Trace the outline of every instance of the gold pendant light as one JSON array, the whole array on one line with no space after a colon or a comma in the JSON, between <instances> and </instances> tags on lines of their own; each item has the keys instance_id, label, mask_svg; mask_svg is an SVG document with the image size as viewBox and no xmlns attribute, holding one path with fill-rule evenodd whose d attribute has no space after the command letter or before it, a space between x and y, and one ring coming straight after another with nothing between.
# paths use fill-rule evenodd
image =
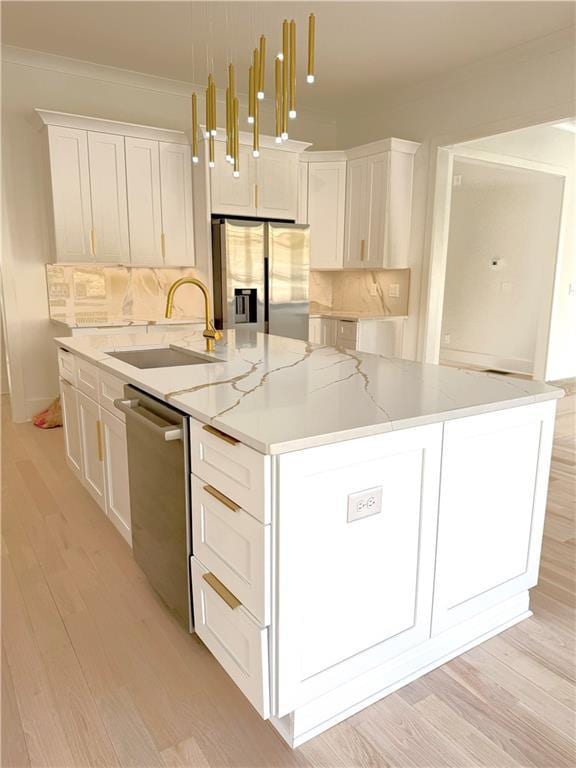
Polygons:
<instances>
[{"instance_id":1,"label":"gold pendant light","mask_svg":"<svg viewBox=\"0 0 576 768\"><path fill-rule=\"evenodd\" d=\"M289 80L290 50L289 24L288 20L284 20L282 30L282 38L283 42L282 51L283 55L282 62L282 115L281 138L284 142L288 137L288 102Z\"/></svg>"},{"instance_id":2,"label":"gold pendant light","mask_svg":"<svg viewBox=\"0 0 576 768\"><path fill-rule=\"evenodd\" d=\"M281 137L282 129L282 63L278 56L275 60L275 137L276 143L280 143L282 141Z\"/></svg>"},{"instance_id":3,"label":"gold pendant light","mask_svg":"<svg viewBox=\"0 0 576 768\"><path fill-rule=\"evenodd\" d=\"M311 84L315 82L315 16L312 12L309 17L308 46L308 60L307 83Z\"/></svg>"},{"instance_id":4,"label":"gold pendant light","mask_svg":"<svg viewBox=\"0 0 576 768\"><path fill-rule=\"evenodd\" d=\"M289 93L288 116L291 119L295 119L297 115L296 110L296 24L294 20L291 20L290 25L290 36L289 51L290 55L289 60Z\"/></svg>"},{"instance_id":5,"label":"gold pendant light","mask_svg":"<svg viewBox=\"0 0 576 768\"><path fill-rule=\"evenodd\" d=\"M197 104L197 97L195 91L192 95L191 103L192 125L192 162L196 164L199 162L198 149L198 127Z\"/></svg>"},{"instance_id":6,"label":"gold pendant light","mask_svg":"<svg viewBox=\"0 0 576 768\"><path fill-rule=\"evenodd\" d=\"M265 95L264 91L265 85L265 67L266 45L266 39L264 35L261 34L259 42L259 52L258 56L259 66L256 71L257 75L257 100L263 100Z\"/></svg>"}]
</instances>

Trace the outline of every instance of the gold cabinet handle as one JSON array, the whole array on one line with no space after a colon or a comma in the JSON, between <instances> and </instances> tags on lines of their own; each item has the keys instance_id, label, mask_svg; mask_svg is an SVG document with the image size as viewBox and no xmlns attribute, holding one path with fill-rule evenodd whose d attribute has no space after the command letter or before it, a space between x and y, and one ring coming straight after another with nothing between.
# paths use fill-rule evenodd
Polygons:
<instances>
[{"instance_id":1,"label":"gold cabinet handle","mask_svg":"<svg viewBox=\"0 0 576 768\"><path fill-rule=\"evenodd\" d=\"M93 226L90 231L90 236L92 255L95 259L96 257L96 240L95 229Z\"/></svg>"},{"instance_id":2,"label":"gold cabinet handle","mask_svg":"<svg viewBox=\"0 0 576 768\"><path fill-rule=\"evenodd\" d=\"M363 238L360 242L360 260L363 261L364 261L365 251L365 241Z\"/></svg>"},{"instance_id":3,"label":"gold cabinet handle","mask_svg":"<svg viewBox=\"0 0 576 768\"><path fill-rule=\"evenodd\" d=\"M240 441L233 437L225 433L210 425L204 425L202 429L213 435L232 445L236 445L240 443Z\"/></svg>"},{"instance_id":4,"label":"gold cabinet handle","mask_svg":"<svg viewBox=\"0 0 576 768\"><path fill-rule=\"evenodd\" d=\"M254 186L254 204L256 209L258 209L259 205L259 191L257 182Z\"/></svg>"},{"instance_id":5,"label":"gold cabinet handle","mask_svg":"<svg viewBox=\"0 0 576 768\"><path fill-rule=\"evenodd\" d=\"M96 420L97 436L97 440L98 460L103 463L104 457L103 443L102 428L102 424L100 420Z\"/></svg>"},{"instance_id":6,"label":"gold cabinet handle","mask_svg":"<svg viewBox=\"0 0 576 768\"><path fill-rule=\"evenodd\" d=\"M166 249L165 234L163 231L161 234L161 256L163 261L165 261L166 253Z\"/></svg>"},{"instance_id":7,"label":"gold cabinet handle","mask_svg":"<svg viewBox=\"0 0 576 768\"><path fill-rule=\"evenodd\" d=\"M242 604L225 586L213 573L209 572L203 574L203 578L231 609L235 609Z\"/></svg>"},{"instance_id":8,"label":"gold cabinet handle","mask_svg":"<svg viewBox=\"0 0 576 768\"><path fill-rule=\"evenodd\" d=\"M241 507L219 491L211 485L204 485L203 488L204 491L216 499L226 507L234 512L238 512L241 508Z\"/></svg>"}]
</instances>

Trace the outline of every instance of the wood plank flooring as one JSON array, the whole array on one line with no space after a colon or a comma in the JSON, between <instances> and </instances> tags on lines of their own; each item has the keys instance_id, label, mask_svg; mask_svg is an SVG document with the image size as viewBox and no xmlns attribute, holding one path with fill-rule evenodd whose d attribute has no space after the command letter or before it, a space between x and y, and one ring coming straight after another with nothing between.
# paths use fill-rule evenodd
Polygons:
<instances>
[{"instance_id":1,"label":"wood plank flooring","mask_svg":"<svg viewBox=\"0 0 576 768\"><path fill-rule=\"evenodd\" d=\"M354 767L433 768L476 766L559 768L576 765L574 661L576 535L574 526L576 446L574 424L575 395L560 401L556 429L540 583L532 593L534 616L340 724L292 752L269 725L260 719L202 644L179 627L167 613L131 557L130 549L65 465L62 429L46 431L11 423L6 400L3 407L2 514L2 768L84 766L273 768L277 767L350 768Z\"/></svg>"}]
</instances>

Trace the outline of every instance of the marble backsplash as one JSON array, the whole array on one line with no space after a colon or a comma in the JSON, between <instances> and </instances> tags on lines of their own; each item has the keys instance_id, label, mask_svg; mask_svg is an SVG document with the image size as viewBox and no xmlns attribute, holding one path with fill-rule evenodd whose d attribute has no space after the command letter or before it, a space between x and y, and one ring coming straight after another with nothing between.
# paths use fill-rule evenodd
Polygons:
<instances>
[{"instance_id":1,"label":"marble backsplash","mask_svg":"<svg viewBox=\"0 0 576 768\"><path fill-rule=\"evenodd\" d=\"M310 271L310 300L311 312L329 310L398 316L408 314L410 275L410 269L392 270L364 270ZM397 291L398 296L390 295Z\"/></svg>"},{"instance_id":2,"label":"marble backsplash","mask_svg":"<svg viewBox=\"0 0 576 768\"><path fill-rule=\"evenodd\" d=\"M205 282L206 275L192 267L168 268L48 264L46 270L50 318L73 317L81 321L104 322L117 319L136 320L158 320L163 319L168 288L174 281L182 277L195 277ZM203 296L195 287L182 287L175 295L173 318L199 318L204 316Z\"/></svg>"}]
</instances>

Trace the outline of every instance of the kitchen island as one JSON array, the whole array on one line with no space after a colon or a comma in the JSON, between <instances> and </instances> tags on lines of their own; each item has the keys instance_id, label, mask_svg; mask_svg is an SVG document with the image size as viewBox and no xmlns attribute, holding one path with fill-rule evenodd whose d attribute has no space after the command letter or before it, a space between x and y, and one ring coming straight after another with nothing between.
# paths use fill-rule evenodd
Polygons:
<instances>
[{"instance_id":1,"label":"kitchen island","mask_svg":"<svg viewBox=\"0 0 576 768\"><path fill-rule=\"evenodd\" d=\"M542 383L382 357L276 337L229 332L211 355L204 352L202 335L171 331L154 337L123 335L57 339L60 348L101 375L130 383L190 416L191 578L196 632L263 717L268 718L293 747L439 665L530 615L528 591L537 581L556 400L563 393ZM187 350L215 362L142 370L110 356L109 352L159 345Z\"/></svg>"}]
</instances>

